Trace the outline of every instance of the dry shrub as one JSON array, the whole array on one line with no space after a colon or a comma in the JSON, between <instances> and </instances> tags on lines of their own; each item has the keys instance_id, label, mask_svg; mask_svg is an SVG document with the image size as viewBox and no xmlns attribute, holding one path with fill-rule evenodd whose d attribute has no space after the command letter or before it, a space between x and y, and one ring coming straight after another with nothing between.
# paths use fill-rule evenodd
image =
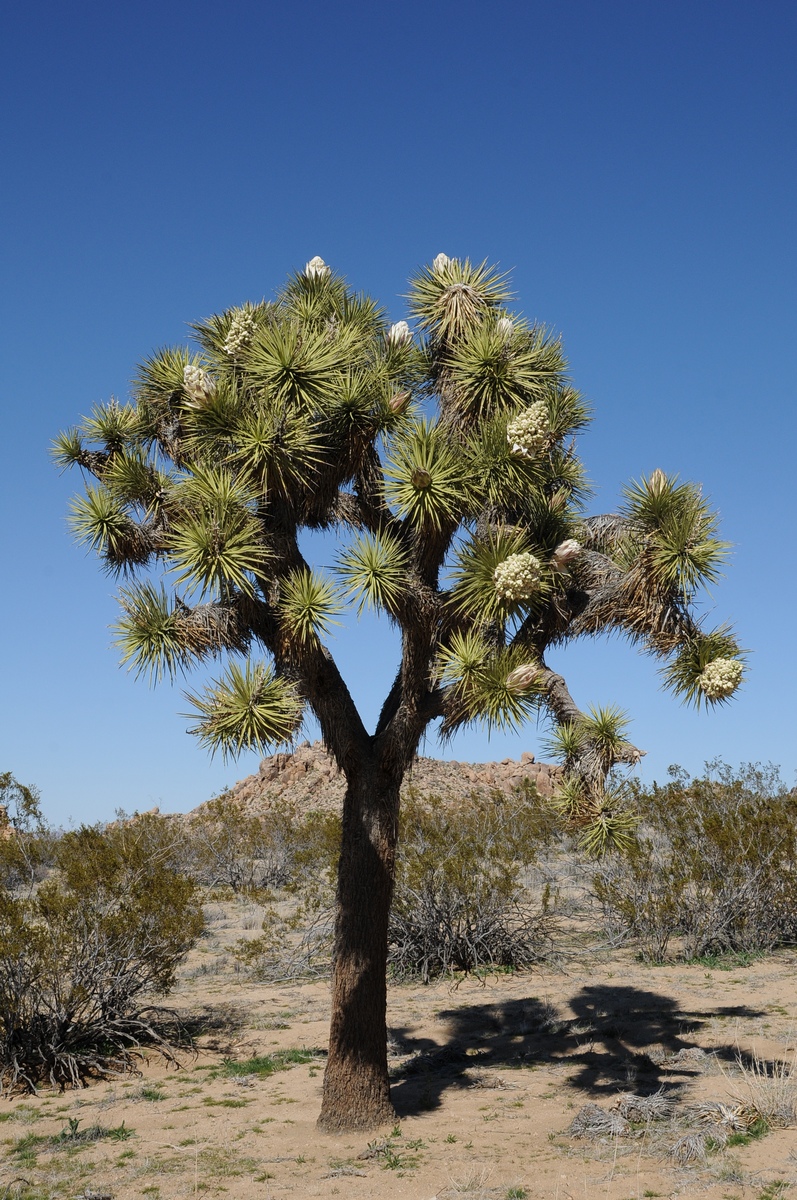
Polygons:
<instances>
[{"instance_id":1,"label":"dry shrub","mask_svg":"<svg viewBox=\"0 0 797 1200\"><path fill-rule=\"evenodd\" d=\"M159 1022L159 1012L144 998L167 994L174 983L176 969L204 926L195 884L168 865L175 848L169 821L148 815L105 828L84 827L61 837L55 847L55 868L33 892L21 893L0 887L0 1090L33 1089L43 1080L57 1087L76 1086L92 1075L105 1076L123 1073L133 1065L138 1048L147 1042L169 1053Z\"/></svg>"},{"instance_id":2,"label":"dry shrub","mask_svg":"<svg viewBox=\"0 0 797 1200\"><path fill-rule=\"evenodd\" d=\"M0 773L0 886L15 889L23 887L29 889L42 879L53 859L54 846L57 835L48 828L41 811L38 790L18 782L10 772Z\"/></svg>"},{"instance_id":3,"label":"dry shrub","mask_svg":"<svg viewBox=\"0 0 797 1200\"><path fill-rule=\"evenodd\" d=\"M325 975L329 973L334 931L334 897L335 875L340 842L340 818L336 813L312 811L285 824L286 859L290 862L290 874L284 883L281 897L267 905L260 937L240 940L232 953L256 979L273 981Z\"/></svg>"},{"instance_id":4,"label":"dry shrub","mask_svg":"<svg viewBox=\"0 0 797 1200\"><path fill-rule=\"evenodd\" d=\"M637 805L643 821L627 853L606 858L594 875L594 888L611 931L618 927L637 941L644 959L663 962L672 938L681 938L681 952L686 959L733 952L756 953L794 940L797 935L797 797L783 785L776 768L748 764L735 773L721 762L710 763L705 777L693 780L675 768L671 784L637 792Z\"/></svg>"},{"instance_id":5,"label":"dry shrub","mask_svg":"<svg viewBox=\"0 0 797 1200\"><path fill-rule=\"evenodd\" d=\"M211 888L228 887L236 894L256 895L265 890L284 887L292 881L296 870L296 854L300 847L299 816L296 807L284 802L275 802L263 813L251 813L243 803L227 791L203 805L184 825L186 869L201 885Z\"/></svg>"},{"instance_id":6,"label":"dry shrub","mask_svg":"<svg viewBox=\"0 0 797 1200\"><path fill-rule=\"evenodd\" d=\"M510 797L498 792L487 798L473 794L455 801L412 794L403 803L395 888L389 931L389 967L398 978L429 978L458 971L529 966L547 952L553 932L554 895L544 883L531 889L530 873L538 849L552 838L556 820L532 787L523 788ZM294 825L292 855L295 871L288 914L273 904L267 911L261 937L239 941L235 954L258 978L272 980L324 974L330 966L334 929L334 884L340 838L339 817L315 812Z\"/></svg>"},{"instance_id":7,"label":"dry shrub","mask_svg":"<svg viewBox=\"0 0 797 1200\"><path fill-rule=\"evenodd\" d=\"M768 1128L785 1127L793 1125L797 1119L797 1056L788 1061L767 1062L755 1053L749 1061L737 1055L736 1066L739 1074L732 1080L729 1091L736 1106L735 1110L749 1127L761 1120Z\"/></svg>"},{"instance_id":8,"label":"dry shrub","mask_svg":"<svg viewBox=\"0 0 797 1200\"><path fill-rule=\"evenodd\" d=\"M554 826L550 813L531 787L507 796L497 791L487 798L474 794L455 802L410 796L403 808L400 849L389 931L389 964L397 978L417 976L427 981L434 976L499 967L524 968L539 960L549 949L553 931L554 896L548 884L531 891L529 873L541 845L552 836Z\"/></svg>"}]
</instances>

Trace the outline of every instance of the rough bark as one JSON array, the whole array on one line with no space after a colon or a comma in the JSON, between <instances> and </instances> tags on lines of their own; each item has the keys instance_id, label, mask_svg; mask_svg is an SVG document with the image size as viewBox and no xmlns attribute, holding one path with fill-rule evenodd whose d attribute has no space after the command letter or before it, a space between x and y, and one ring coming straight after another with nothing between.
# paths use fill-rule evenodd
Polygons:
<instances>
[{"instance_id":1,"label":"rough bark","mask_svg":"<svg viewBox=\"0 0 797 1200\"><path fill-rule=\"evenodd\" d=\"M398 827L400 781L373 766L347 774L338 880L329 1053L324 1079L322 1108L318 1123L320 1129L331 1132L371 1129L396 1119L390 1098L386 1042L386 972L388 941L388 922L393 888Z\"/></svg>"}]
</instances>

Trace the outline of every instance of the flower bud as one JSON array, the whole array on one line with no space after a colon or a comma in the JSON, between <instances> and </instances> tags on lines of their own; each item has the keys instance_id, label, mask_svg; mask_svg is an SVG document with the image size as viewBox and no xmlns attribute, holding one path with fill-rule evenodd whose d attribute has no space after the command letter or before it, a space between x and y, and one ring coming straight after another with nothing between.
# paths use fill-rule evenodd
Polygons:
<instances>
[{"instance_id":1,"label":"flower bud","mask_svg":"<svg viewBox=\"0 0 797 1200\"><path fill-rule=\"evenodd\" d=\"M435 258L433 264L433 268L436 272L440 272L450 265L451 260L445 253L439 253Z\"/></svg>"},{"instance_id":2,"label":"flower bud","mask_svg":"<svg viewBox=\"0 0 797 1200\"><path fill-rule=\"evenodd\" d=\"M406 344L412 340L412 333L407 322L402 320L392 325L388 333L388 340L390 344L398 346Z\"/></svg>"},{"instance_id":3,"label":"flower bud","mask_svg":"<svg viewBox=\"0 0 797 1200\"><path fill-rule=\"evenodd\" d=\"M310 279L321 278L329 276L331 272L330 268L320 256L314 256L306 265L304 273L306 277Z\"/></svg>"},{"instance_id":4,"label":"flower bud","mask_svg":"<svg viewBox=\"0 0 797 1200\"><path fill-rule=\"evenodd\" d=\"M548 499L548 507L551 512L557 514L562 512L566 509L570 496L569 492L567 488L558 488Z\"/></svg>"},{"instance_id":5,"label":"flower bud","mask_svg":"<svg viewBox=\"0 0 797 1200\"><path fill-rule=\"evenodd\" d=\"M519 693L527 691L533 685L537 678L540 669L534 664L524 664L512 670L506 678L506 686L509 691L515 693Z\"/></svg>"},{"instance_id":6,"label":"flower bud","mask_svg":"<svg viewBox=\"0 0 797 1200\"><path fill-rule=\"evenodd\" d=\"M183 378L183 386L186 393L195 404L202 404L211 399L215 391L215 383L212 379L202 368L193 364L189 364L184 367Z\"/></svg>"},{"instance_id":7,"label":"flower bud","mask_svg":"<svg viewBox=\"0 0 797 1200\"><path fill-rule=\"evenodd\" d=\"M559 544L554 550L551 556L550 563L551 567L557 570L565 569L580 553L582 548L580 543L573 539L567 539Z\"/></svg>"},{"instance_id":8,"label":"flower bud","mask_svg":"<svg viewBox=\"0 0 797 1200\"><path fill-rule=\"evenodd\" d=\"M657 468L652 473L648 481L648 490L656 496L660 495L667 485L667 478L664 472Z\"/></svg>"},{"instance_id":9,"label":"flower bud","mask_svg":"<svg viewBox=\"0 0 797 1200\"><path fill-rule=\"evenodd\" d=\"M417 468L412 471L411 482L417 488L424 489L429 487L432 482L432 477L430 473L424 469Z\"/></svg>"},{"instance_id":10,"label":"flower bud","mask_svg":"<svg viewBox=\"0 0 797 1200\"><path fill-rule=\"evenodd\" d=\"M514 322L507 316L502 316L496 323L496 330L504 340L508 340L512 335L514 331Z\"/></svg>"},{"instance_id":11,"label":"flower bud","mask_svg":"<svg viewBox=\"0 0 797 1200\"><path fill-rule=\"evenodd\" d=\"M400 413L406 406L412 395L408 390L403 392L394 394L389 401L389 408L394 413Z\"/></svg>"}]
</instances>

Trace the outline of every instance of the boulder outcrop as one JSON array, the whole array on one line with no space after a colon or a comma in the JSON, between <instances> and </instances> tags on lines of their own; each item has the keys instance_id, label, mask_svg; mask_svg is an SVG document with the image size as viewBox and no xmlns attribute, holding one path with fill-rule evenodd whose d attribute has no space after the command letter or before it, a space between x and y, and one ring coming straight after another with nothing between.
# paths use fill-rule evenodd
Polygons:
<instances>
[{"instance_id":1,"label":"boulder outcrop","mask_svg":"<svg viewBox=\"0 0 797 1200\"><path fill-rule=\"evenodd\" d=\"M262 760L258 773L242 779L230 789L231 795L254 812L276 800L288 801L306 809L325 809L339 807L345 788L345 780L321 742L304 741L291 753L277 753ZM527 779L546 797L553 793L561 776L561 768L536 761L533 754L524 751L519 760L505 758L499 762L473 763L440 760L418 756L404 781L403 791L415 790L453 799L474 792L485 795L493 791L510 792Z\"/></svg>"}]
</instances>

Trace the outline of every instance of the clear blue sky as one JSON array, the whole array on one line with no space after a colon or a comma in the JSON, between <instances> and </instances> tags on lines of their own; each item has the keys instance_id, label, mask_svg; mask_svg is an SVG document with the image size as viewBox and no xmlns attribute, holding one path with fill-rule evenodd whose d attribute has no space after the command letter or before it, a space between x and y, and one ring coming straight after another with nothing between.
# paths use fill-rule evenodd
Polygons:
<instances>
[{"instance_id":1,"label":"clear blue sky","mask_svg":"<svg viewBox=\"0 0 797 1200\"><path fill-rule=\"evenodd\" d=\"M711 602L716 620L733 619L751 656L750 678L734 705L706 715L684 709L658 689L655 665L618 641L574 646L558 659L580 703L616 703L630 711L647 778L663 778L671 761L697 772L708 758L775 761L794 779L795 571L795 167L797 11L792 3L689 0L516 0L488 5L467 0L403 4L146 0L117 4L7 5L4 20L2 194L2 572L0 767L40 787L51 820L98 820L123 808L187 809L256 767L257 758L212 763L186 733L180 687L152 690L120 669L110 645L114 584L69 538L64 517L79 476L59 476L47 460L49 440L102 398L126 395L137 362L156 346L185 340L187 323L224 307L271 295L289 272L317 253L401 318L407 275L440 251L511 267L521 309L562 331L574 381L594 405L595 421L580 446L596 490L592 511L612 510L625 480L658 467L701 481L718 507L735 556ZM393 646L381 627L368 627L338 640L345 673L371 719L394 672ZM518 738L460 737L449 753L476 761L539 749L539 730Z\"/></svg>"}]
</instances>

